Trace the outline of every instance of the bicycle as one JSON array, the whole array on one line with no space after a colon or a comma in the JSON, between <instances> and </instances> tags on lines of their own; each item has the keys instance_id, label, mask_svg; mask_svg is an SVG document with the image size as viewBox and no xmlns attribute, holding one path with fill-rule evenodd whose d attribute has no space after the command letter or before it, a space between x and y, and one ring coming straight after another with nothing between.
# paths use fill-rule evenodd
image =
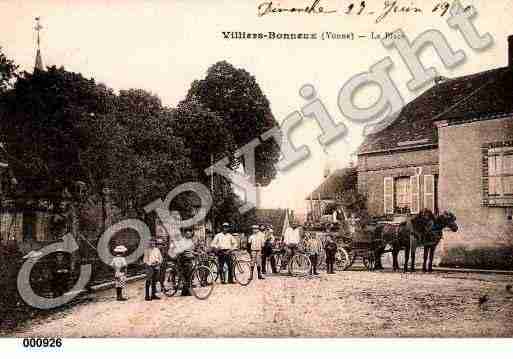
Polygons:
<instances>
[{"instance_id":1,"label":"bicycle","mask_svg":"<svg viewBox=\"0 0 513 359\"><path fill-rule=\"evenodd\" d=\"M194 253L195 255L194 264L190 273L188 282L189 286L189 290L198 300L205 300L210 296L213 290L215 281L211 270L206 266L197 264L197 259L200 254ZM170 297L175 295L179 290L183 290L185 285L184 274L176 260L169 262L169 273L167 277L167 283L165 293L166 296Z\"/></svg>"},{"instance_id":2,"label":"bicycle","mask_svg":"<svg viewBox=\"0 0 513 359\"><path fill-rule=\"evenodd\" d=\"M203 265L209 268L212 273L215 282L216 281L217 281L219 277L219 268L217 257L216 255L209 251L205 252L199 252L199 254L195 259L195 265Z\"/></svg>"},{"instance_id":3,"label":"bicycle","mask_svg":"<svg viewBox=\"0 0 513 359\"><path fill-rule=\"evenodd\" d=\"M283 269L287 269L290 274L297 276L305 276L309 275L312 266L311 262L309 258L305 253L298 249L287 264L281 263L284 259L284 248L272 254L269 258L273 257L276 264L276 270L280 273ZM268 260L266 271L267 270L269 274L272 270L270 260Z\"/></svg>"}]
</instances>

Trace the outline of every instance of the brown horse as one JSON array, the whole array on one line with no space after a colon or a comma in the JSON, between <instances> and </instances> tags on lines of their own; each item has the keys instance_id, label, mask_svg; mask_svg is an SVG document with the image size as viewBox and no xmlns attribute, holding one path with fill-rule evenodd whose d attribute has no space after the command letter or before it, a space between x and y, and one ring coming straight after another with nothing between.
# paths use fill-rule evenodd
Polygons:
<instances>
[{"instance_id":1,"label":"brown horse","mask_svg":"<svg viewBox=\"0 0 513 359\"><path fill-rule=\"evenodd\" d=\"M446 211L436 217L431 211L425 209L398 226L384 225L376 227L375 238L381 240L383 244L377 251L376 256L377 260L376 269L383 269L381 262L381 257L387 244L390 244L392 248L393 266L394 271L399 270L398 255L401 250L405 250L404 272L408 272L408 263L411 256L411 272L415 271L415 255L417 247L421 246L424 247L424 252L423 271L432 271L433 258L436 247L442 239L442 233L443 229L448 228L455 233L458 229L456 222L456 218L453 213Z\"/></svg>"}]
</instances>

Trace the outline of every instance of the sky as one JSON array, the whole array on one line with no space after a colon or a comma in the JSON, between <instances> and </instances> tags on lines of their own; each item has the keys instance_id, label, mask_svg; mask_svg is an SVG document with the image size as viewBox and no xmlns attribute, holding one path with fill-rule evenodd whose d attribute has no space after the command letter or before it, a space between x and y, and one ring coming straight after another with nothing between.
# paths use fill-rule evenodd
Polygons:
<instances>
[{"instance_id":1,"label":"sky","mask_svg":"<svg viewBox=\"0 0 513 359\"><path fill-rule=\"evenodd\" d=\"M433 50L428 48L420 55L426 66L434 66L442 76L455 77L507 65L507 36L513 33L513 0L463 0L462 5L473 5L479 13L473 21L480 34L489 33L494 40L493 46L483 52L476 52L469 48L462 36L447 25L446 18L431 12L438 0L397 1L398 6L416 6L424 11L420 14L390 13L381 23L375 24L376 14L382 13L385 0L367 0L363 15L343 14L352 0L320 0L317 5L329 10L336 9L337 13L331 15L283 13L257 16L257 7L263 1L247 0L208 0L99 1L0 0L0 45L5 53L25 70L33 71L36 47L34 17L42 17L41 47L44 65L64 66L68 70L80 73L114 89L142 88L158 95L166 106L174 106L184 98L192 81L203 78L209 66L220 60L226 60L238 68L244 68L254 76L270 102L275 119L280 123L291 113L301 109L307 102L298 95L302 84L311 84L335 121L345 123L350 130L347 136L324 149L316 140L321 132L314 119L305 118L290 135L295 146L306 145L310 151L310 157L287 171L280 172L273 182L261 191L259 207L266 208L290 207L302 212L306 207L305 198L322 180L326 168L334 169L345 166L355 158L353 154L363 139L361 125L352 123L343 117L337 106L337 96L344 83L355 75L369 70L371 66L389 55L394 63L391 75L406 103L427 89L429 85L416 92L409 91L406 84L410 77L406 66L395 50L384 48L380 41L367 38L349 40L225 40L222 31L309 33L330 32L364 34L390 32L401 28L411 41L424 31L435 29L443 33L454 50L463 49L467 60L453 69L446 69ZM371 105L380 96L377 88L370 85L355 96L355 103L362 107ZM315 1L283 0L273 2L274 6L284 8L308 6Z\"/></svg>"}]
</instances>

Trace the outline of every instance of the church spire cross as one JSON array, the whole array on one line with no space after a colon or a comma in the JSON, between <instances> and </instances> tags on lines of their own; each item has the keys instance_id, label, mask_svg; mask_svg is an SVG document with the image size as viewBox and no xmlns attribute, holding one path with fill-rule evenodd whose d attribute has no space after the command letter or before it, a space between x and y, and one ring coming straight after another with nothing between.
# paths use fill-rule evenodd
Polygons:
<instances>
[{"instance_id":1,"label":"church spire cross","mask_svg":"<svg viewBox=\"0 0 513 359\"><path fill-rule=\"evenodd\" d=\"M40 23L40 17L35 17L36 24L34 28L34 29L37 33L37 50L36 55L35 66L34 71L44 71L44 70L41 53L40 48L40 32L43 27Z\"/></svg>"},{"instance_id":2,"label":"church spire cross","mask_svg":"<svg viewBox=\"0 0 513 359\"><path fill-rule=\"evenodd\" d=\"M40 23L40 17L37 17L35 18L36 24L34 28L37 32L37 40L38 50L40 46L40 30L44 29Z\"/></svg>"}]
</instances>

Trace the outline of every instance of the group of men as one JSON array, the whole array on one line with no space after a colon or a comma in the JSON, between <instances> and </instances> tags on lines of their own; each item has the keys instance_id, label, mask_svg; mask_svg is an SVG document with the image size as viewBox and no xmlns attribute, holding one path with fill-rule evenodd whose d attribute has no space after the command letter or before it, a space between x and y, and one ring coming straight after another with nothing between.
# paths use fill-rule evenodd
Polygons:
<instances>
[{"instance_id":1,"label":"group of men","mask_svg":"<svg viewBox=\"0 0 513 359\"><path fill-rule=\"evenodd\" d=\"M230 232L232 226L228 223L223 223L221 232L215 235L209 246L206 242L194 238L194 232L192 228L187 228L179 232L179 236L173 236L165 231L157 231L155 240L150 241L149 247L145 250L143 259L146 269L145 300L158 300L156 283L160 282L161 292L165 292L165 277L167 265L169 258L174 259L186 281L192 269L194 252L212 252L216 254L218 262L218 272L222 284L234 283L234 267L232 250L240 249L238 240ZM247 249L251 258L251 280L256 266L258 279L263 281L269 260L272 273L277 273L278 269L274 254L279 253L285 254L281 264L281 270L286 269L289 261L297 251L301 243L312 264L311 275L318 275L317 267L321 253L324 249L326 256L327 273L334 273L334 265L337 246L333 236L328 235L323 245L320 239L316 237L303 236L302 228L295 222L285 229L282 238L275 238L272 226L252 225L252 232L247 241ZM183 297L191 294L185 281L182 291ZM291 274L291 269L288 265L288 273Z\"/></svg>"},{"instance_id":2,"label":"group of men","mask_svg":"<svg viewBox=\"0 0 513 359\"><path fill-rule=\"evenodd\" d=\"M274 253L286 254L281 262L281 270L288 269L288 274L291 275L291 268L288 264L290 260L295 254L302 243L305 252L309 257L312 267L309 274L318 275L317 267L319 262L319 257L324 249L326 256L327 274L334 274L334 267L337 249L337 245L333 233L328 233L324 245L317 236L305 236L302 229L297 222L293 222L285 229L282 241L274 237L272 228L261 225L254 225L252 228L253 232L248 241L248 250L251 255L251 278L253 277L254 267L257 266L258 279L264 279L261 273L266 274L266 268L268 258L271 265L271 269L273 273L278 273L276 263Z\"/></svg>"}]
</instances>

